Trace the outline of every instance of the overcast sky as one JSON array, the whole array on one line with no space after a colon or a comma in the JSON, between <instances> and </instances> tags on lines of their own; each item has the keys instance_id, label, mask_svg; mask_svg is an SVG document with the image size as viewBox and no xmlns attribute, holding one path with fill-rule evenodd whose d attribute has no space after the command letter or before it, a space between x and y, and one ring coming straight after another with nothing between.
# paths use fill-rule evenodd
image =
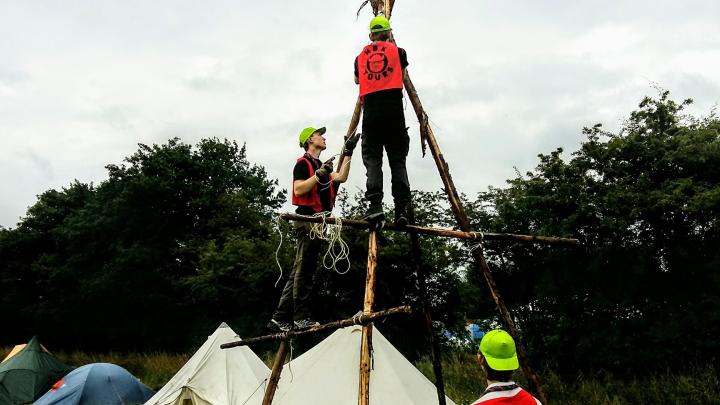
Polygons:
<instances>
[{"instance_id":1,"label":"overcast sky","mask_svg":"<svg viewBox=\"0 0 720 405\"><path fill-rule=\"evenodd\" d=\"M329 152L338 149L349 122L357 92L352 76L353 58L367 42L367 27L371 14L369 7L355 20L360 0L238 2L216 1L65 0L61 1L0 0L0 226L13 228L41 192L66 186L75 179L96 184L107 178L105 164L118 163L137 149L137 143L163 143L174 136L193 144L203 137L229 138L247 144L249 160L262 166L286 188L290 183L292 166L302 151L296 146L297 134L305 126L327 126ZM514 165L523 172L536 166L537 155L561 146L570 153L582 142L581 128L600 122L613 131L645 95L655 95L654 84L670 90L675 99L694 98L690 112L706 116L720 100L720 1L695 1L512 1L460 0L454 1L398 0L393 13L393 27L398 44L407 50L411 75L427 111L458 188L471 195L514 176ZM438 190L441 185L432 157L420 158L417 121L408 101L406 115L412 136L408 170L413 189ZM359 155L352 167L349 191L364 189L364 168Z\"/></svg>"}]
</instances>

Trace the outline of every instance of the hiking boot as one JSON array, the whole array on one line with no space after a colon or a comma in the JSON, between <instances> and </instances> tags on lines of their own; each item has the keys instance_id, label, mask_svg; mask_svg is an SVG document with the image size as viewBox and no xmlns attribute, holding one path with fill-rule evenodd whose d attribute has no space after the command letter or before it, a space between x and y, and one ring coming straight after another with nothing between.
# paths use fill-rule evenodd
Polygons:
<instances>
[{"instance_id":1,"label":"hiking boot","mask_svg":"<svg viewBox=\"0 0 720 405\"><path fill-rule=\"evenodd\" d=\"M372 202L366 213L363 219L369 222L375 223L383 221L385 217L381 204L372 204Z\"/></svg>"},{"instance_id":2,"label":"hiking boot","mask_svg":"<svg viewBox=\"0 0 720 405\"><path fill-rule=\"evenodd\" d=\"M304 318L306 319L298 320L294 321L295 328L298 329L306 329L311 327L318 326L321 324L308 318Z\"/></svg>"},{"instance_id":3,"label":"hiking boot","mask_svg":"<svg viewBox=\"0 0 720 405\"><path fill-rule=\"evenodd\" d=\"M269 323L267 324L267 328L275 331L282 332L287 332L291 330L293 326L289 323L275 320L276 319L271 319Z\"/></svg>"},{"instance_id":4,"label":"hiking boot","mask_svg":"<svg viewBox=\"0 0 720 405\"><path fill-rule=\"evenodd\" d=\"M408 203L399 203L395 205L394 220L396 226L402 227L407 226L409 222L408 215Z\"/></svg>"}]
</instances>

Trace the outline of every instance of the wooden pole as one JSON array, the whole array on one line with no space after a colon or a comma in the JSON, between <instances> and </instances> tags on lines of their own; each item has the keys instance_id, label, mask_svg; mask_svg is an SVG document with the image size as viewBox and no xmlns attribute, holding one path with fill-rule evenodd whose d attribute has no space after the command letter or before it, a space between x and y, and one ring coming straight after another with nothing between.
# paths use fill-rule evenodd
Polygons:
<instances>
[{"instance_id":1,"label":"wooden pole","mask_svg":"<svg viewBox=\"0 0 720 405\"><path fill-rule=\"evenodd\" d=\"M274 397L280 377L287 353L287 348L288 340L282 340L279 347L274 360L271 374L264 395L262 405L270 405Z\"/></svg>"},{"instance_id":2,"label":"wooden pole","mask_svg":"<svg viewBox=\"0 0 720 405\"><path fill-rule=\"evenodd\" d=\"M411 80L410 75L406 74L404 78L404 85L419 121L421 134L427 141L436 164L455 217L461 230L465 232L471 232L471 226L449 171L449 167L436 141L426 113L423 108L416 90ZM498 290L480 245L471 252L482 273L500 314L500 318L505 328L512 336L515 341L517 353L522 368L530 384L530 388L539 398L543 403L547 403L546 396L538 375L530 366L525 349L513 320Z\"/></svg>"},{"instance_id":3,"label":"wooden pole","mask_svg":"<svg viewBox=\"0 0 720 405\"><path fill-rule=\"evenodd\" d=\"M358 97L348 129L346 133L345 139L355 134L357 129L362 111L362 104L360 98ZM337 172L340 172L344 162L345 156L341 154L338 160L338 163L336 169Z\"/></svg>"},{"instance_id":4,"label":"wooden pole","mask_svg":"<svg viewBox=\"0 0 720 405\"><path fill-rule=\"evenodd\" d=\"M370 371L372 344L372 333L373 323L363 325L361 343L361 350L359 374L359 382L358 405L369 405L370 375ZM367 273L366 280L363 314L371 314L374 301L375 273L377 263L377 231L373 229L369 232L368 255Z\"/></svg>"},{"instance_id":5,"label":"wooden pole","mask_svg":"<svg viewBox=\"0 0 720 405\"><path fill-rule=\"evenodd\" d=\"M323 331L337 329L354 325L364 325L371 322L391 316L399 314L408 314L412 312L412 308L407 305L396 307L385 310L362 315L300 330L294 330L267 335L227 343L220 345L221 349L226 349L274 340L285 340L304 335L318 333Z\"/></svg>"},{"instance_id":6,"label":"wooden pole","mask_svg":"<svg viewBox=\"0 0 720 405\"><path fill-rule=\"evenodd\" d=\"M365 293L363 310L363 314L371 314L374 303L375 272L377 265L377 231L372 229L369 233L369 241L368 258Z\"/></svg>"},{"instance_id":7,"label":"wooden pole","mask_svg":"<svg viewBox=\"0 0 720 405\"><path fill-rule=\"evenodd\" d=\"M433 328L430 304L428 300L428 294L426 282L426 272L423 264L418 234L410 233L413 262L418 283L418 288L426 329L431 346L433 369L438 400L438 405L446 405L446 401L444 387L444 381L442 371L440 345ZM415 217L413 205L409 204L408 209L409 221L410 225L415 223Z\"/></svg>"},{"instance_id":8,"label":"wooden pole","mask_svg":"<svg viewBox=\"0 0 720 405\"><path fill-rule=\"evenodd\" d=\"M452 229L433 228L414 225L408 225L403 227L395 225L391 223L385 223L382 230L387 230L436 236L449 237L474 241L490 240L553 245L568 245L581 246L580 241L576 239L546 236L509 234L505 233L490 233L452 230ZM281 219L301 222L322 223L336 224L336 218L332 217L321 218L305 216L289 213L280 214ZM366 228L370 228L376 226L367 221L342 218L341 222L343 226Z\"/></svg>"}]
</instances>

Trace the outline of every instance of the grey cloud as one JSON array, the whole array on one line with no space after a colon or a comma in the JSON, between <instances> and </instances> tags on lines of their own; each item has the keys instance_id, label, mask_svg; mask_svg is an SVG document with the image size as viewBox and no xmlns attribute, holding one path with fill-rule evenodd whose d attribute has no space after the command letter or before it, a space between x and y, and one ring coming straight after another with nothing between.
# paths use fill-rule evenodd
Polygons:
<instances>
[{"instance_id":1,"label":"grey cloud","mask_svg":"<svg viewBox=\"0 0 720 405\"><path fill-rule=\"evenodd\" d=\"M15 84L19 84L25 82L29 80L30 76L26 71L8 66L0 65L0 82L1 82L7 85Z\"/></svg>"},{"instance_id":2,"label":"grey cloud","mask_svg":"<svg viewBox=\"0 0 720 405\"><path fill-rule=\"evenodd\" d=\"M47 178L51 179L55 177L53 166L51 162L48 158L42 156L32 150L28 150L26 154L27 158L32 162L34 167Z\"/></svg>"}]
</instances>

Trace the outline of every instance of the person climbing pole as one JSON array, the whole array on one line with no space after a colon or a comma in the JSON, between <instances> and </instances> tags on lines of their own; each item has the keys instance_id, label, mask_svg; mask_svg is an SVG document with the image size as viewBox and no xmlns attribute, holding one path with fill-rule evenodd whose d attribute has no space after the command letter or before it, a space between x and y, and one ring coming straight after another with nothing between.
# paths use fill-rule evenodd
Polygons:
<instances>
[{"instance_id":1,"label":"person climbing pole","mask_svg":"<svg viewBox=\"0 0 720 405\"><path fill-rule=\"evenodd\" d=\"M383 175L382 170L383 148L387 154L391 173L392 193L394 201L396 225L405 226L408 222L408 206L411 196L406 167L406 160L409 149L409 138L405 122L403 102L403 78L408 64L406 51L395 45L389 20L382 16L377 16L371 20L369 37L372 43L365 46L355 60L355 83L359 85L359 96L363 104L362 137L362 156L367 175L366 190L365 196L370 206L363 219L373 222L379 222L385 219L382 207L383 193Z\"/></svg>"},{"instance_id":2,"label":"person climbing pole","mask_svg":"<svg viewBox=\"0 0 720 405\"><path fill-rule=\"evenodd\" d=\"M346 139L341 153L345 156L344 162L337 172L333 171L333 157L323 163L320 159L320 155L326 148L325 127L317 128L309 127L300 131L299 144L306 152L296 161L293 171L292 204L297 206L296 213L300 215L313 216L327 214L333 209L339 184L347 181L353 151L361 134L352 135ZM293 328L302 329L318 325L311 317L310 298L312 291L314 274L318 266L318 258L321 246L321 240L310 236L312 224L305 222L293 222L293 230L297 236L296 257L290 274L284 287L276 310L267 326L268 328L279 331L287 331Z\"/></svg>"}]
</instances>

